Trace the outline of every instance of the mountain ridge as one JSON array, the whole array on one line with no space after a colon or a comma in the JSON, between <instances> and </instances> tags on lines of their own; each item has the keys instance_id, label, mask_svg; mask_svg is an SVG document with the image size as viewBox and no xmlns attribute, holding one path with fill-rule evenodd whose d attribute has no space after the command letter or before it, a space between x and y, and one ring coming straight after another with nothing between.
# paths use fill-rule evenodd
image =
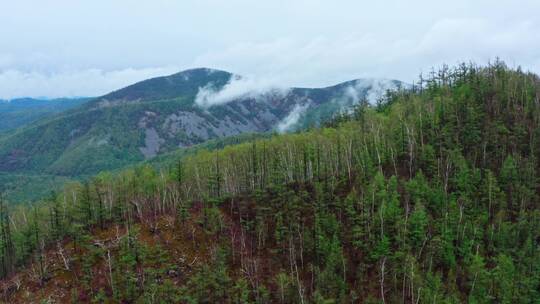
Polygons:
<instances>
[{"instance_id":1,"label":"mountain ridge","mask_svg":"<svg viewBox=\"0 0 540 304\"><path fill-rule=\"evenodd\" d=\"M6 100L0 98L0 133L10 131L24 126L43 118L69 110L79 106L92 99L88 97L64 98L40 98L23 97Z\"/></svg>"},{"instance_id":2,"label":"mountain ridge","mask_svg":"<svg viewBox=\"0 0 540 304\"><path fill-rule=\"evenodd\" d=\"M540 297L540 225L539 168L536 151L540 151L540 78L499 64L483 68L462 65L411 90L391 94L379 106L364 105L329 122L327 127L263 137L239 138L237 144L197 148L183 155L168 155L158 164L142 164L114 172L103 172L80 183L71 182L58 192L49 193L38 205L5 208L0 196L0 243L2 300L8 303L71 302L152 303L158 301L171 303L535 303Z\"/></svg>"},{"instance_id":3,"label":"mountain ridge","mask_svg":"<svg viewBox=\"0 0 540 304\"><path fill-rule=\"evenodd\" d=\"M272 91L272 86L251 92L248 86L245 91L234 91L227 102L206 107L196 103L198 96L206 89L212 94L226 94L245 78L225 71L206 68L195 68L164 76L144 80L88 101L80 106L35 122L13 132L8 136L0 137L0 172L40 172L70 176L84 175L117 168L183 147L187 147L213 139L254 132L291 131L312 125L316 125L367 97L375 86L376 80L354 80L323 88L290 88ZM401 87L402 83L394 80L389 83L395 88Z\"/></svg>"}]
</instances>

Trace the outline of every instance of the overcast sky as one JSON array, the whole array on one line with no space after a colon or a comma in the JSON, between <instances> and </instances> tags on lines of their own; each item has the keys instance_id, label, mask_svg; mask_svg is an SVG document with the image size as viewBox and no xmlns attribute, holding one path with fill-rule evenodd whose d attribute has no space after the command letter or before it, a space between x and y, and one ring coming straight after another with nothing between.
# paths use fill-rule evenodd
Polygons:
<instances>
[{"instance_id":1,"label":"overcast sky","mask_svg":"<svg viewBox=\"0 0 540 304\"><path fill-rule=\"evenodd\" d=\"M444 63L452 64L472 60L482 64L498 56L511 65L540 73L540 1L536 0L452 0L444 1L422 0L349 1L289 0L131 0L0 0L0 99L22 96L96 96L149 77L171 74L184 69L203 66L222 69L257 79L271 79L287 86L324 86L351 79L366 77L389 78L412 82L421 71L425 72Z\"/></svg>"}]
</instances>

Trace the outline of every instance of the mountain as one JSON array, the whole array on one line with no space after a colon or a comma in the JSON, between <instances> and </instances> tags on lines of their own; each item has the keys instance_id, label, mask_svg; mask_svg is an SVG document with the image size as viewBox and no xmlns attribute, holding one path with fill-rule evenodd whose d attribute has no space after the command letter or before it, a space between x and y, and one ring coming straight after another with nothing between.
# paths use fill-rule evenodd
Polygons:
<instances>
[{"instance_id":1,"label":"mountain","mask_svg":"<svg viewBox=\"0 0 540 304\"><path fill-rule=\"evenodd\" d=\"M360 79L324 88L281 88L269 87L253 89L245 78L224 71L202 68L183 71L173 75L146 80L88 101L80 106L54 116L37 121L0 138L0 172L19 172L75 176L94 173L104 170L118 168L183 147L188 147L211 139L227 137L243 133L278 131L282 132L317 124L364 98L374 98L382 93L384 88L395 88L401 86L401 82L366 79Z\"/></svg>"},{"instance_id":2,"label":"mountain","mask_svg":"<svg viewBox=\"0 0 540 304\"><path fill-rule=\"evenodd\" d=\"M117 172L103 172L82 183L72 183L33 206L6 207L0 199L0 302L7 303L538 303L540 296L540 169L538 156L540 149L540 77L508 68L499 61L487 67L463 65L432 74L420 87L390 95L382 106L363 106L349 115L342 115L324 127L288 134L275 134L213 151L202 149L175 160L174 166L158 169L143 164Z\"/></svg>"},{"instance_id":3,"label":"mountain","mask_svg":"<svg viewBox=\"0 0 540 304\"><path fill-rule=\"evenodd\" d=\"M70 98L48 99L20 98L9 100L0 100L0 133L18 128L48 116L56 114L79 106L85 103L90 98Z\"/></svg>"}]
</instances>

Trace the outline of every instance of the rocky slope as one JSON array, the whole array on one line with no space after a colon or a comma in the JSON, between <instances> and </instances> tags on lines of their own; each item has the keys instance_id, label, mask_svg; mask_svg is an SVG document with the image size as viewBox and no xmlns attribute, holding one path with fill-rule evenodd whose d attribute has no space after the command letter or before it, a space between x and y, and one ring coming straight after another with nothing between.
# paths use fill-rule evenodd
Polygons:
<instances>
[{"instance_id":1,"label":"rocky slope","mask_svg":"<svg viewBox=\"0 0 540 304\"><path fill-rule=\"evenodd\" d=\"M204 142L210 139L220 138L246 133L275 131L284 132L319 123L362 99L375 99L386 90L400 86L401 82L369 79L355 80L324 88L285 88L270 86L253 88L250 82L241 77L224 71L201 68L184 71L173 75L146 80L92 100L81 106L48 119L41 120L0 138L0 172L35 172L74 176L94 173L101 170L118 168L142 160L152 158L162 153Z\"/></svg>"}]
</instances>

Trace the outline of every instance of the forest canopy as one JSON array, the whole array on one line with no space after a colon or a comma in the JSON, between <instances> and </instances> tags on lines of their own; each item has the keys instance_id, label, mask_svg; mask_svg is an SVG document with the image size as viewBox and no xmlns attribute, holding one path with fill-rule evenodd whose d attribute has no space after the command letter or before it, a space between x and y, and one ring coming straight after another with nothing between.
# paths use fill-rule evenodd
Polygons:
<instances>
[{"instance_id":1,"label":"forest canopy","mask_svg":"<svg viewBox=\"0 0 540 304\"><path fill-rule=\"evenodd\" d=\"M509 68L501 61L485 66L462 64L452 68L446 66L421 78L411 89L389 92L377 105L360 104L320 128L257 139L215 150L202 150L175 161L173 166L158 169L146 164L117 173L104 172L82 183L72 183L32 206L11 207L0 199L0 272L5 302L25 301L56 297L75 302L111 300L116 303L215 303L341 303L361 301L367 303L532 303L540 299L540 210L538 177L540 173L540 79L534 74Z\"/></svg>"}]
</instances>

